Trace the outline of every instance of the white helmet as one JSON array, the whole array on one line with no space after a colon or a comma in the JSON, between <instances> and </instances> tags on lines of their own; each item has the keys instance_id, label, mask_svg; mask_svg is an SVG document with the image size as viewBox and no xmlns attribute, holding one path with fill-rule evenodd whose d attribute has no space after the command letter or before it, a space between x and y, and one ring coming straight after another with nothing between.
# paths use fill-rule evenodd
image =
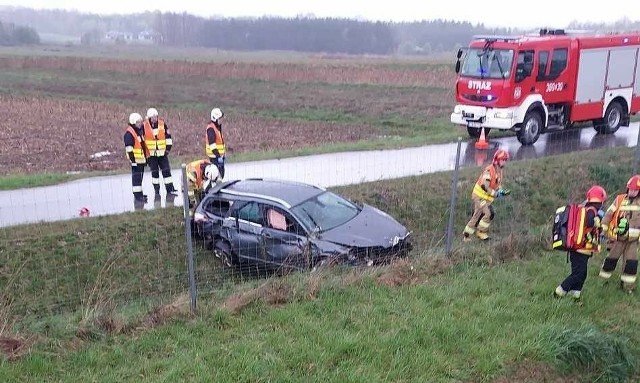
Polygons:
<instances>
[{"instance_id":1,"label":"white helmet","mask_svg":"<svg viewBox=\"0 0 640 383\"><path fill-rule=\"evenodd\" d=\"M142 121L142 116L138 113L134 113L131 113L129 117L129 124L134 125L141 121Z\"/></svg>"},{"instance_id":2,"label":"white helmet","mask_svg":"<svg viewBox=\"0 0 640 383\"><path fill-rule=\"evenodd\" d=\"M216 165L211 164L206 166L204 172L204 178L209 180L213 182L217 182L219 178L220 174L218 169Z\"/></svg>"},{"instance_id":3,"label":"white helmet","mask_svg":"<svg viewBox=\"0 0 640 383\"><path fill-rule=\"evenodd\" d=\"M205 169L204 174L204 178L203 182L202 189L205 193L219 180L219 172L218 168L214 165L208 165Z\"/></svg>"},{"instance_id":4,"label":"white helmet","mask_svg":"<svg viewBox=\"0 0 640 383\"><path fill-rule=\"evenodd\" d=\"M211 111L211 119L212 121L216 121L220 118L224 117L224 113L218 108L213 108Z\"/></svg>"},{"instance_id":5,"label":"white helmet","mask_svg":"<svg viewBox=\"0 0 640 383\"><path fill-rule=\"evenodd\" d=\"M156 117L158 116L158 112L157 109L153 108L149 108L147 111L146 116L149 118Z\"/></svg>"}]
</instances>

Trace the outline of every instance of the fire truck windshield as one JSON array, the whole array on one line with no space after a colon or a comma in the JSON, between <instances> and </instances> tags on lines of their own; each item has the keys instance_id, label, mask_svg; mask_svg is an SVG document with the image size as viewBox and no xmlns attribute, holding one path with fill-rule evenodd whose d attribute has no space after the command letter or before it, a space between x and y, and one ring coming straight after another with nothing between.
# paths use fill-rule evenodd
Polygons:
<instances>
[{"instance_id":1,"label":"fire truck windshield","mask_svg":"<svg viewBox=\"0 0 640 383\"><path fill-rule=\"evenodd\" d=\"M493 49L473 48L468 50L460 75L467 77L481 78L500 79L506 79L510 77L514 54L514 51L510 49Z\"/></svg>"}]
</instances>

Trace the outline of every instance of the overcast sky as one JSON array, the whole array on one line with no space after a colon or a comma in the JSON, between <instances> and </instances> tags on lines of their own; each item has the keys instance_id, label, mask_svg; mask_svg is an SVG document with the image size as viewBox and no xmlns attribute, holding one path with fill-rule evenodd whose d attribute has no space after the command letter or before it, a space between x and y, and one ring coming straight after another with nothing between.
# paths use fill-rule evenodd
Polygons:
<instances>
[{"instance_id":1,"label":"overcast sky","mask_svg":"<svg viewBox=\"0 0 640 383\"><path fill-rule=\"evenodd\" d=\"M165 12L185 12L206 17L215 15L228 17L269 15L274 16L292 17L298 15L313 14L317 17L341 17L388 21L409 21L440 18L467 21L474 23L482 22L489 26L514 26L530 28L547 27L563 27L574 20L585 22L613 22L626 16L634 20L640 19L640 0L620 0L610 3L616 6L605 7L587 6L585 1L569 0L537 0L530 2L515 0L455 0L451 1L435 0L247 0L104 0L100 1L88 0L26 0L12 1L0 0L0 5L9 5L50 9L73 9L79 11L104 14L119 13L133 13L158 10ZM630 12L633 8L637 12Z\"/></svg>"}]
</instances>

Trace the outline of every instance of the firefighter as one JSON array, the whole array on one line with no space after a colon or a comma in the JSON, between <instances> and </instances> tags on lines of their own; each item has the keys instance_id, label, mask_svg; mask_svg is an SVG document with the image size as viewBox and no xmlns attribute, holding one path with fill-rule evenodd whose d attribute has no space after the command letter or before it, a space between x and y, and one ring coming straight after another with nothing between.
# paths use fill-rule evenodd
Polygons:
<instances>
[{"instance_id":1,"label":"firefighter","mask_svg":"<svg viewBox=\"0 0 640 383\"><path fill-rule=\"evenodd\" d=\"M604 260L599 275L606 280L610 279L617 266L618 259L622 256L623 260L623 267L620 284L621 288L629 293L634 292L638 266L638 243L640 235L640 200L638 196L640 192L640 175L634 175L627 181L627 192L617 196L606 212L602 220L603 228L609 240L613 242L608 256Z\"/></svg>"},{"instance_id":2,"label":"firefighter","mask_svg":"<svg viewBox=\"0 0 640 383\"><path fill-rule=\"evenodd\" d=\"M160 184L159 173L162 172L163 182L167 192L167 196L174 197L178 194L173 185L170 165L168 156L172 146L172 139L164 119L158 117L158 111L154 108L148 108L144 123L144 137L149 153L147 161L151 170L152 184L154 188L156 198L160 198Z\"/></svg>"},{"instance_id":3,"label":"firefighter","mask_svg":"<svg viewBox=\"0 0 640 383\"><path fill-rule=\"evenodd\" d=\"M206 127L205 146L206 153L211 163L217 166L221 179L224 178L225 172L225 146L224 137L222 131L222 120L224 117L224 113L218 108L212 108L210 116L210 121Z\"/></svg>"},{"instance_id":4,"label":"firefighter","mask_svg":"<svg viewBox=\"0 0 640 383\"><path fill-rule=\"evenodd\" d=\"M588 261L592 255L600 250L600 240L602 232L601 223L601 218L604 214L602 207L607 198L607 194L604 188L598 185L594 185L587 191L584 206L586 209L583 220L577 224L583 228L585 233L583 242L577 250L570 251L568 256L571 266L571 273L564 280L554 291L554 296L559 297L570 296L577 301L581 301L581 295L584 283L587 277L588 265Z\"/></svg>"},{"instance_id":5,"label":"firefighter","mask_svg":"<svg viewBox=\"0 0 640 383\"><path fill-rule=\"evenodd\" d=\"M145 167L149 153L144 140L143 123L142 116L138 113L130 113L129 122L124 135L124 142L126 154L130 162L132 171L132 187L135 203L146 202L147 196L143 194L142 184Z\"/></svg>"},{"instance_id":6,"label":"firefighter","mask_svg":"<svg viewBox=\"0 0 640 383\"><path fill-rule=\"evenodd\" d=\"M218 168L207 159L197 160L189 163L186 168L188 184L188 195L190 208L194 208L199 203L203 196L213 185L221 180Z\"/></svg>"},{"instance_id":7,"label":"firefighter","mask_svg":"<svg viewBox=\"0 0 640 383\"><path fill-rule=\"evenodd\" d=\"M503 177L502 170L505 164L509 159L509 153L502 149L498 149L494 154L492 163L485 168L475 184L472 192L473 210L473 215L465 227L463 233L463 241L471 241L471 235L475 234L479 239L484 240L489 239L488 230L495 214L492 203L495 199L510 194L510 191L502 188L502 183Z\"/></svg>"}]
</instances>

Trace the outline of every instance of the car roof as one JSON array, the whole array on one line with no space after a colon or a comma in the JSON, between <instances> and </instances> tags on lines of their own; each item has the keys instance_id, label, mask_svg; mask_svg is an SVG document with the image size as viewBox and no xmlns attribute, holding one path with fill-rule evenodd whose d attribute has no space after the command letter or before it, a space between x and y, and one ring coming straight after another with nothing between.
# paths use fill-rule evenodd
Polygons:
<instances>
[{"instance_id":1,"label":"car roof","mask_svg":"<svg viewBox=\"0 0 640 383\"><path fill-rule=\"evenodd\" d=\"M317 186L298 182L276 179L250 178L251 179L229 181L219 185L218 190L223 193L248 197L261 198L281 203L287 207L294 206L308 199L323 193L325 189Z\"/></svg>"}]
</instances>

